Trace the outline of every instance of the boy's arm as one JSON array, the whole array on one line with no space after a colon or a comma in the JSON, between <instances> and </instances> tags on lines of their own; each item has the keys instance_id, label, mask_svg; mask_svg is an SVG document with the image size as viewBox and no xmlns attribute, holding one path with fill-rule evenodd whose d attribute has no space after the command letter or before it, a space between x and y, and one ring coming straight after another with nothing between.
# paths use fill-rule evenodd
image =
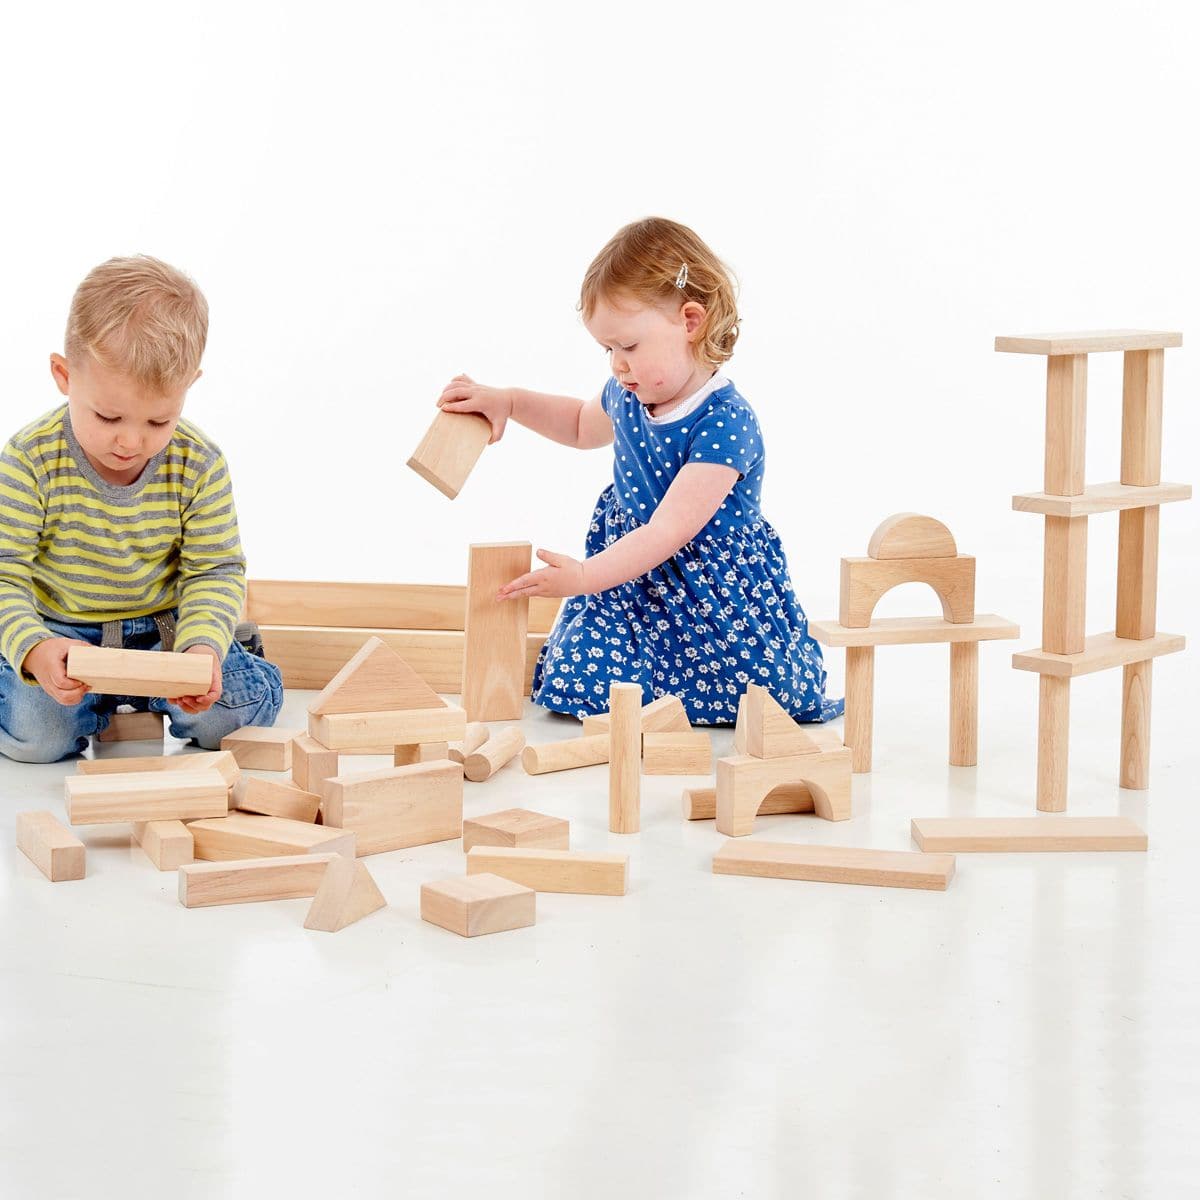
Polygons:
<instances>
[{"instance_id":1,"label":"boy's arm","mask_svg":"<svg viewBox=\"0 0 1200 1200\"><path fill-rule=\"evenodd\" d=\"M224 456L218 454L196 485L195 493L182 514L183 537L180 552L178 613L175 648L179 652L198 645L210 646L222 659L228 651L245 596L245 559L242 551L229 472Z\"/></svg>"}]
</instances>

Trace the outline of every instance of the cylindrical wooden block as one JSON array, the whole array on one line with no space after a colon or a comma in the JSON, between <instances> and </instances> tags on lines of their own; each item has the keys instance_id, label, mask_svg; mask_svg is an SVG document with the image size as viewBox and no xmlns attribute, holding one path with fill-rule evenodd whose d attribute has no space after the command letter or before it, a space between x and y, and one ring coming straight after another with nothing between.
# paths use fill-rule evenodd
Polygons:
<instances>
[{"instance_id":1,"label":"cylindrical wooden block","mask_svg":"<svg viewBox=\"0 0 1200 1200\"><path fill-rule=\"evenodd\" d=\"M1087 516L1069 518L1049 516L1045 517L1042 650L1062 654L1080 654L1085 649L1087 524Z\"/></svg>"},{"instance_id":2,"label":"cylindrical wooden block","mask_svg":"<svg viewBox=\"0 0 1200 1200\"><path fill-rule=\"evenodd\" d=\"M978 741L978 673L979 647L977 641L950 644L950 718L949 763L956 766L973 766L977 764Z\"/></svg>"},{"instance_id":3,"label":"cylindrical wooden block","mask_svg":"<svg viewBox=\"0 0 1200 1200\"><path fill-rule=\"evenodd\" d=\"M872 765L874 655L874 646L859 647L851 646L846 648L845 744L851 748L852 773L870 773Z\"/></svg>"},{"instance_id":4,"label":"cylindrical wooden block","mask_svg":"<svg viewBox=\"0 0 1200 1200\"><path fill-rule=\"evenodd\" d=\"M1140 640L1154 637L1156 630L1156 609L1159 530L1159 506L1150 506L1146 508L1123 510L1119 515L1118 562L1116 620L1117 637Z\"/></svg>"},{"instance_id":5,"label":"cylindrical wooden block","mask_svg":"<svg viewBox=\"0 0 1200 1200\"><path fill-rule=\"evenodd\" d=\"M1081 495L1085 487L1086 399L1087 354L1050 356L1047 360L1047 391L1044 490L1049 494L1066 496Z\"/></svg>"},{"instance_id":6,"label":"cylindrical wooden block","mask_svg":"<svg viewBox=\"0 0 1200 1200\"><path fill-rule=\"evenodd\" d=\"M1123 692L1120 779L1120 787L1144 791L1149 786L1150 723L1152 679L1152 660L1126 664L1123 671Z\"/></svg>"},{"instance_id":7,"label":"cylindrical wooden block","mask_svg":"<svg viewBox=\"0 0 1200 1200\"><path fill-rule=\"evenodd\" d=\"M487 724L480 722L469 722L466 727L465 735L462 741L449 743L447 757L451 760L462 764L466 757L483 745L490 736L490 730Z\"/></svg>"},{"instance_id":8,"label":"cylindrical wooden block","mask_svg":"<svg viewBox=\"0 0 1200 1200\"><path fill-rule=\"evenodd\" d=\"M1055 812L1065 811L1067 807L1067 779L1068 767L1070 679L1042 674L1040 678L1039 706L1037 807L1040 811Z\"/></svg>"},{"instance_id":9,"label":"cylindrical wooden block","mask_svg":"<svg viewBox=\"0 0 1200 1200\"><path fill-rule=\"evenodd\" d=\"M608 733L604 733L540 745L527 745L522 753L522 763L526 772L532 775L573 769L608 762L610 739Z\"/></svg>"},{"instance_id":10,"label":"cylindrical wooden block","mask_svg":"<svg viewBox=\"0 0 1200 1200\"><path fill-rule=\"evenodd\" d=\"M636 833L640 828L641 713L643 692L640 684L611 684L609 696L610 716L610 745L609 824L610 832L623 834Z\"/></svg>"},{"instance_id":11,"label":"cylindrical wooden block","mask_svg":"<svg viewBox=\"0 0 1200 1200\"><path fill-rule=\"evenodd\" d=\"M1162 399L1164 350L1125 351L1124 360L1121 483L1129 485L1148 486L1161 483Z\"/></svg>"},{"instance_id":12,"label":"cylindrical wooden block","mask_svg":"<svg viewBox=\"0 0 1200 1200\"><path fill-rule=\"evenodd\" d=\"M463 760L464 776L472 782L482 782L488 779L521 751L525 744L525 736L518 727L513 726L503 730L491 738Z\"/></svg>"}]
</instances>

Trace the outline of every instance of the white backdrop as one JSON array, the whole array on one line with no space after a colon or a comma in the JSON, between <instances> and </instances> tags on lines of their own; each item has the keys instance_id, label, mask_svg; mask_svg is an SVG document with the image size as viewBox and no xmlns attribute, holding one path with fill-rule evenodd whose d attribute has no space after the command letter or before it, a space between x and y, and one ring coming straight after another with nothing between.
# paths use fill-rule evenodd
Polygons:
<instances>
[{"instance_id":1,"label":"white backdrop","mask_svg":"<svg viewBox=\"0 0 1200 1200\"><path fill-rule=\"evenodd\" d=\"M743 339L728 372L759 411L769 446L764 508L784 537L800 597L812 617L835 614L839 556L864 553L871 529L888 513L909 508L940 516L979 562L978 607L1019 619L1035 644L1040 616L1040 521L1010 511L1010 494L1041 487L1044 359L994 354L996 333L1121 326L1183 329L1185 348L1167 353L1165 479L1196 479L1198 299L1196 10L1184 4L646 4L204 4L121 3L24 7L6 16L0 383L5 435L58 401L46 370L78 278L113 253L152 252L192 272L213 309L209 354L186 411L223 445L231 461L253 576L461 582L467 542L521 538L578 555L593 500L610 473L604 450L581 457L514 427L451 504L404 466L451 374L591 396L605 380L605 362L574 311L580 278L592 255L624 221L659 213L692 224L742 280ZM1163 513L1160 627L1190 631L1198 507L1175 505ZM1118 475L1120 355L1091 359L1088 477L1096 482ZM1112 628L1116 519L1092 521L1089 628ZM932 611L932 593L913 584L887 598L880 612Z\"/></svg>"}]
</instances>

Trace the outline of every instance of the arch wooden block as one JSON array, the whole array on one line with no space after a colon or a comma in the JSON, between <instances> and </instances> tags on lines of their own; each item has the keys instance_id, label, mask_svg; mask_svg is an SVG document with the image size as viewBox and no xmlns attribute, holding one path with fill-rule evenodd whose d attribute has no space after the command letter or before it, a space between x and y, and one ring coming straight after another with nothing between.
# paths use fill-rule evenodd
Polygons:
<instances>
[{"instance_id":1,"label":"arch wooden block","mask_svg":"<svg viewBox=\"0 0 1200 1200\"><path fill-rule=\"evenodd\" d=\"M337 932L386 906L386 900L364 864L355 859L343 856L334 856L326 867L304 923L306 929L330 932Z\"/></svg>"},{"instance_id":2,"label":"arch wooden block","mask_svg":"<svg viewBox=\"0 0 1200 1200\"><path fill-rule=\"evenodd\" d=\"M449 743L445 741L432 741L434 742L395 745L393 749L393 766L405 766L417 763L433 762L443 760L451 761L449 753Z\"/></svg>"},{"instance_id":3,"label":"arch wooden block","mask_svg":"<svg viewBox=\"0 0 1200 1200\"><path fill-rule=\"evenodd\" d=\"M345 753L390 753L396 745L458 740L464 736L466 723L464 710L441 702L438 708L345 713L322 715L308 714L308 732L316 741L330 749Z\"/></svg>"},{"instance_id":4,"label":"arch wooden block","mask_svg":"<svg viewBox=\"0 0 1200 1200\"><path fill-rule=\"evenodd\" d=\"M888 590L905 583L922 582L932 587L939 597L945 619L954 623L970 622L974 618L975 556L960 554L949 558L909 558L899 559L845 558L841 559L840 623L849 628L866 628L879 600Z\"/></svg>"},{"instance_id":5,"label":"arch wooden block","mask_svg":"<svg viewBox=\"0 0 1200 1200\"><path fill-rule=\"evenodd\" d=\"M811 791L805 783L787 783L780 785L765 795L759 806L757 815L773 815L814 812L814 803ZM712 820L716 818L717 804L717 791L715 787L684 789L682 800L683 817L687 820Z\"/></svg>"},{"instance_id":6,"label":"arch wooden block","mask_svg":"<svg viewBox=\"0 0 1200 1200\"><path fill-rule=\"evenodd\" d=\"M641 754L643 731L641 724L641 685L631 683L612 683L609 690L610 717L609 736L610 741L609 754L610 767L609 790L609 829L611 833L630 834L640 830L640 796Z\"/></svg>"},{"instance_id":7,"label":"arch wooden block","mask_svg":"<svg viewBox=\"0 0 1200 1200\"><path fill-rule=\"evenodd\" d=\"M868 544L868 557L878 560L939 558L957 557L957 545L948 527L934 518L920 514L905 512L888 517L875 530Z\"/></svg>"},{"instance_id":8,"label":"arch wooden block","mask_svg":"<svg viewBox=\"0 0 1200 1200\"><path fill-rule=\"evenodd\" d=\"M783 758L762 759L751 756L736 756L717 760L717 831L731 837L745 836L753 831L755 817L768 794L784 784L805 784L810 791L816 815L830 821L846 820L851 816L851 752L848 747Z\"/></svg>"},{"instance_id":9,"label":"arch wooden block","mask_svg":"<svg viewBox=\"0 0 1200 1200\"><path fill-rule=\"evenodd\" d=\"M490 440L491 428L487 418L475 413L456 413L439 410L430 427L406 464L451 500L455 499Z\"/></svg>"},{"instance_id":10,"label":"arch wooden block","mask_svg":"<svg viewBox=\"0 0 1200 1200\"><path fill-rule=\"evenodd\" d=\"M1126 817L1069 817L1044 816L1029 818L912 818L911 837L922 850L973 853L1112 851L1146 851L1148 844L1147 834L1135 823Z\"/></svg>"}]
</instances>

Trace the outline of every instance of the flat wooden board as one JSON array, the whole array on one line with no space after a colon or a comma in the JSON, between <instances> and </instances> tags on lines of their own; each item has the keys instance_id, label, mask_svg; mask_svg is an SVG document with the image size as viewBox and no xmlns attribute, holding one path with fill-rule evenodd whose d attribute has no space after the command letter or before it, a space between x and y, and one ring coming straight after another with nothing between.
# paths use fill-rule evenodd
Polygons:
<instances>
[{"instance_id":1,"label":"flat wooden board","mask_svg":"<svg viewBox=\"0 0 1200 1200\"><path fill-rule=\"evenodd\" d=\"M1082 494L1073 496L1061 496L1040 492L1014 495L1012 499L1012 510L1051 516L1070 518L1159 505L1191 499L1192 485L1179 483L1163 483L1146 486L1128 485L1113 481L1086 486Z\"/></svg>"},{"instance_id":2,"label":"flat wooden board","mask_svg":"<svg viewBox=\"0 0 1200 1200\"><path fill-rule=\"evenodd\" d=\"M354 857L356 846L354 832L270 816L235 812L223 818L192 821L187 824L193 836L195 858L204 861L226 861L272 856L321 853L339 853Z\"/></svg>"},{"instance_id":3,"label":"flat wooden board","mask_svg":"<svg viewBox=\"0 0 1200 1200\"><path fill-rule=\"evenodd\" d=\"M1091 673L1182 651L1186 644L1185 636L1160 632L1150 639L1140 640L1118 638L1112 631L1089 636L1085 641L1085 648L1081 653L1069 655L1051 653L1040 649L1023 651L1014 654L1012 664L1015 669L1063 678L1073 678Z\"/></svg>"},{"instance_id":4,"label":"flat wooden board","mask_svg":"<svg viewBox=\"0 0 1200 1200\"><path fill-rule=\"evenodd\" d=\"M183 819L222 816L228 811L229 787L217 769L163 773L139 772L128 774L68 775L63 779L69 824L78 825Z\"/></svg>"},{"instance_id":5,"label":"flat wooden board","mask_svg":"<svg viewBox=\"0 0 1200 1200\"><path fill-rule=\"evenodd\" d=\"M849 628L834 620L813 620L809 622L809 633L823 646L841 647L968 642L1011 639L1020 636L1020 625L995 614L977 614L972 621L960 623L950 622L941 617L910 617L874 618L866 628Z\"/></svg>"},{"instance_id":6,"label":"flat wooden board","mask_svg":"<svg viewBox=\"0 0 1200 1200\"><path fill-rule=\"evenodd\" d=\"M172 698L201 695L207 692L212 681L213 659L208 655L124 649L74 644L68 650L67 671L71 678L87 683L93 692L128 696Z\"/></svg>"},{"instance_id":7,"label":"flat wooden board","mask_svg":"<svg viewBox=\"0 0 1200 1200\"><path fill-rule=\"evenodd\" d=\"M228 786L235 784L242 773L232 752L219 750L176 754L132 757L118 756L91 759L81 758L76 763L77 773L83 775L120 774L161 771L191 771L205 769L215 769L221 774Z\"/></svg>"},{"instance_id":8,"label":"flat wooden board","mask_svg":"<svg viewBox=\"0 0 1200 1200\"><path fill-rule=\"evenodd\" d=\"M836 883L945 891L954 873L955 863L952 855L759 841L745 838L727 841L713 857L713 873Z\"/></svg>"},{"instance_id":9,"label":"flat wooden board","mask_svg":"<svg viewBox=\"0 0 1200 1200\"><path fill-rule=\"evenodd\" d=\"M224 862L206 862L183 865L179 868L178 893L180 903L189 908L218 905L312 897L317 893L328 866L336 856L328 853L321 854L284 855Z\"/></svg>"},{"instance_id":10,"label":"flat wooden board","mask_svg":"<svg viewBox=\"0 0 1200 1200\"><path fill-rule=\"evenodd\" d=\"M461 702L470 722L517 720L522 717L526 693L524 686L524 647L528 632L528 599L522 598L501 601L496 599L498 588L531 570L532 545L528 541L469 545L468 592Z\"/></svg>"},{"instance_id":11,"label":"flat wooden board","mask_svg":"<svg viewBox=\"0 0 1200 1200\"><path fill-rule=\"evenodd\" d=\"M1048 815L1033 817L1001 818L914 818L911 823L912 836L917 845L928 851L978 852L1138 851L1145 851L1149 845L1147 835L1134 821L1124 817L1073 817Z\"/></svg>"},{"instance_id":12,"label":"flat wooden board","mask_svg":"<svg viewBox=\"0 0 1200 1200\"><path fill-rule=\"evenodd\" d=\"M1158 349L1178 347L1182 345L1182 333L1176 332L1125 329L1091 331L1041 333L995 337L995 351L1052 356L1073 355L1101 352Z\"/></svg>"},{"instance_id":13,"label":"flat wooden board","mask_svg":"<svg viewBox=\"0 0 1200 1200\"><path fill-rule=\"evenodd\" d=\"M603 895L624 895L627 887L628 857L623 855L599 854L543 849L474 846L467 854L467 875L491 873L514 881L538 891Z\"/></svg>"}]
</instances>

